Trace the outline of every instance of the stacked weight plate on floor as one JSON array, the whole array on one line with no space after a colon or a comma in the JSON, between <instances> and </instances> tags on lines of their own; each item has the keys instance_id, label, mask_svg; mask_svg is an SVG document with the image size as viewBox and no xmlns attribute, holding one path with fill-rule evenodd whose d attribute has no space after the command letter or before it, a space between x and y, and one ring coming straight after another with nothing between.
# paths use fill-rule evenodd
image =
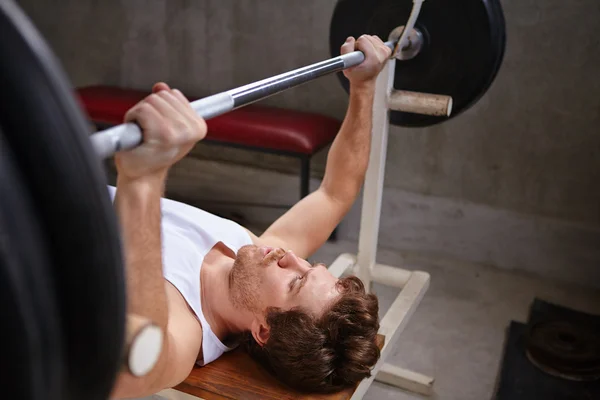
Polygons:
<instances>
[{"instance_id":1,"label":"stacked weight plate on floor","mask_svg":"<svg viewBox=\"0 0 600 400\"><path fill-rule=\"evenodd\" d=\"M122 360L125 325L125 283L118 227L100 161L93 150L89 138L89 128L73 96L71 87L50 50L33 25L12 0L2 0L0 4L0 143L0 311L3 327L0 343L1 370L0 383L3 398L33 400L108 399Z\"/></svg>"},{"instance_id":2,"label":"stacked weight plate on floor","mask_svg":"<svg viewBox=\"0 0 600 400\"><path fill-rule=\"evenodd\" d=\"M451 118L459 115L477 102L491 86L502 64L506 42L504 14L499 0L425 0L415 27L423 34L424 44L418 55L410 60L396 62L394 89L453 96L453 111ZM377 35L385 41L394 29L407 23L413 6L412 0L339 0L332 16L330 30L330 49L332 56L339 56L341 44L350 36L358 37L363 34ZM408 127L421 127L434 125L449 119L444 117L428 116L392 111L390 119L391 124ZM350 84L342 73L337 74L347 92Z\"/></svg>"}]
</instances>

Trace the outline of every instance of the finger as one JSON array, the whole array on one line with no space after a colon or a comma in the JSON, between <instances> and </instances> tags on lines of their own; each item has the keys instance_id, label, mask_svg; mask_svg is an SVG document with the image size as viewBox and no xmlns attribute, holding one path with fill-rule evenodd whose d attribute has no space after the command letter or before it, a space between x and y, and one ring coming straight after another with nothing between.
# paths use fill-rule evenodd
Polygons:
<instances>
[{"instance_id":1,"label":"finger","mask_svg":"<svg viewBox=\"0 0 600 400\"><path fill-rule=\"evenodd\" d=\"M383 47L387 48L387 46L385 44L378 36L374 35L372 36L367 36L367 38L372 44L376 49L385 48Z\"/></svg>"},{"instance_id":2,"label":"finger","mask_svg":"<svg viewBox=\"0 0 600 400\"><path fill-rule=\"evenodd\" d=\"M183 104L184 104L186 109L191 112L190 116L191 115L198 117L197 113L196 113L187 97L179 90L177 89L171 89L171 94Z\"/></svg>"},{"instance_id":3,"label":"finger","mask_svg":"<svg viewBox=\"0 0 600 400\"><path fill-rule=\"evenodd\" d=\"M193 138L199 140L204 136L205 126L205 122L196 113L192 108L189 102L181 92L177 90L172 90L170 91L163 91L157 94L170 104L185 120L186 124L192 133Z\"/></svg>"},{"instance_id":4,"label":"finger","mask_svg":"<svg viewBox=\"0 0 600 400\"><path fill-rule=\"evenodd\" d=\"M124 122L133 122L137 123L143 132L160 130L165 128L163 120L157 110L149 104L144 102L140 102L125 113Z\"/></svg>"},{"instance_id":5,"label":"finger","mask_svg":"<svg viewBox=\"0 0 600 400\"><path fill-rule=\"evenodd\" d=\"M177 89L173 89L172 94L178 99L186 105L186 109L188 110L190 118L197 124L197 140L203 139L206 134L207 129L207 125L205 120L200 116L198 114L193 108L189 101L182 92Z\"/></svg>"},{"instance_id":6,"label":"finger","mask_svg":"<svg viewBox=\"0 0 600 400\"><path fill-rule=\"evenodd\" d=\"M376 51L377 50L380 48L381 41L377 39L373 36L367 35L365 37L373 47Z\"/></svg>"},{"instance_id":7,"label":"finger","mask_svg":"<svg viewBox=\"0 0 600 400\"><path fill-rule=\"evenodd\" d=\"M172 91L171 91L174 96L184 103L189 103L189 101L187 97L179 90L177 89L172 89Z\"/></svg>"},{"instance_id":8,"label":"finger","mask_svg":"<svg viewBox=\"0 0 600 400\"><path fill-rule=\"evenodd\" d=\"M369 58L369 55L374 55L376 51L375 47L369 38L368 35L363 35L357 40L356 44L356 48L361 51L365 54L365 58Z\"/></svg>"},{"instance_id":9,"label":"finger","mask_svg":"<svg viewBox=\"0 0 600 400\"><path fill-rule=\"evenodd\" d=\"M377 51L378 53L387 58L391 55L391 49L387 46L385 44L377 35L372 35L374 36L367 36L367 37Z\"/></svg>"},{"instance_id":10,"label":"finger","mask_svg":"<svg viewBox=\"0 0 600 400\"><path fill-rule=\"evenodd\" d=\"M159 91L161 92L157 93L156 94L172 106L176 111L185 116L188 117L192 116L191 109L189 106L189 102L186 100L182 100L175 95L172 90Z\"/></svg>"},{"instance_id":11,"label":"finger","mask_svg":"<svg viewBox=\"0 0 600 400\"><path fill-rule=\"evenodd\" d=\"M341 47L341 55L349 53L355 50L355 45L356 41L355 41L354 37L348 37L346 41Z\"/></svg>"},{"instance_id":12,"label":"finger","mask_svg":"<svg viewBox=\"0 0 600 400\"><path fill-rule=\"evenodd\" d=\"M174 135L174 138L169 138L169 140L175 139L176 144L177 143L188 140L190 129L186 118L176 108L163 98L163 92L159 92L161 93L149 95L145 101L157 110L165 125L169 126L172 128L159 132L165 135Z\"/></svg>"},{"instance_id":13,"label":"finger","mask_svg":"<svg viewBox=\"0 0 600 400\"><path fill-rule=\"evenodd\" d=\"M154 85L152 89L152 93L157 93L161 91L168 90L170 90L170 88L167 84L163 82L159 82Z\"/></svg>"}]
</instances>

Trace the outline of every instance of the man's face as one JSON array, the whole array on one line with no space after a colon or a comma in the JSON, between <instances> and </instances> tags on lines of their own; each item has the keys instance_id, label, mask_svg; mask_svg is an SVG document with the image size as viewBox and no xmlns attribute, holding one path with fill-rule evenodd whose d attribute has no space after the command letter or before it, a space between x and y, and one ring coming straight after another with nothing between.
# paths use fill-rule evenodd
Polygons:
<instances>
[{"instance_id":1,"label":"man's face","mask_svg":"<svg viewBox=\"0 0 600 400\"><path fill-rule=\"evenodd\" d=\"M314 315L320 315L324 308L339 295L336 285L338 279L331 274L324 265L318 264L314 266L292 253L279 249L249 245L239 249L231 274L231 295L234 306L243 308L258 314L263 314L268 307L276 307L285 311L295 307L300 307Z\"/></svg>"}]
</instances>

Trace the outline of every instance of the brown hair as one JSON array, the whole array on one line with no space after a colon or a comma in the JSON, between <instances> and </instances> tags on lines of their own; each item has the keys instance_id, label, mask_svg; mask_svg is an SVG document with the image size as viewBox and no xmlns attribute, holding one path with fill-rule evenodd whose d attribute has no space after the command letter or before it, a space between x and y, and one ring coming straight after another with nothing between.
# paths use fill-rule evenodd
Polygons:
<instances>
[{"instance_id":1,"label":"brown hair","mask_svg":"<svg viewBox=\"0 0 600 400\"><path fill-rule=\"evenodd\" d=\"M248 334L247 348L252 357L259 362L278 379L294 389L306 392L329 393L356 386L362 380L371 376L371 370L381 355L375 340L379 328L378 301L375 295L365 293L364 285L357 277L351 276L338 280L338 286L342 295L320 316L312 316L300 309L284 311L277 309L269 309L266 320L270 328L269 340L262 347Z\"/></svg>"}]
</instances>

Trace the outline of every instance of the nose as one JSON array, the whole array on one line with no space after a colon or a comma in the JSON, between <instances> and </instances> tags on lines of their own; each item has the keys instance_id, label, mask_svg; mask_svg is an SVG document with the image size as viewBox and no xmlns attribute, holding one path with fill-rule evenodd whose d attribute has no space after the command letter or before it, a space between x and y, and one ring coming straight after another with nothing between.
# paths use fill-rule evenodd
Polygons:
<instances>
[{"instance_id":1,"label":"nose","mask_svg":"<svg viewBox=\"0 0 600 400\"><path fill-rule=\"evenodd\" d=\"M291 251L287 251L284 256L280 258L278 262L278 266L282 268L295 269L300 269L302 268L302 264L299 258Z\"/></svg>"}]
</instances>

